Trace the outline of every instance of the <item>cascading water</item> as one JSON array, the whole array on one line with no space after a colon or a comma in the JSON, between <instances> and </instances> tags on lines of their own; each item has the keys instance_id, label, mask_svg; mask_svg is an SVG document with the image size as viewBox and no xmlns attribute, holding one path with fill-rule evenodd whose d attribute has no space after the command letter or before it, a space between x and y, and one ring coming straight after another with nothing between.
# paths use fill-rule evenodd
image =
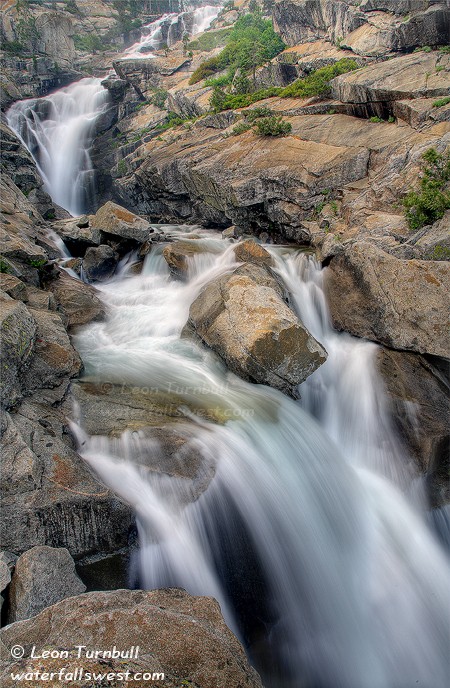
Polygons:
<instances>
[{"instance_id":1,"label":"cascading water","mask_svg":"<svg viewBox=\"0 0 450 688\"><path fill-rule=\"evenodd\" d=\"M207 5L180 13L169 13L164 15L157 20L147 25L142 28L143 34L138 42L128 48L123 55L121 59L139 59L153 57L152 52L158 50L165 44L169 47L183 38L183 34L186 33L191 36L206 31L217 17L222 6Z\"/></svg>"},{"instance_id":2,"label":"cascading water","mask_svg":"<svg viewBox=\"0 0 450 688\"><path fill-rule=\"evenodd\" d=\"M373 345L331 331L321 286L321 274L310 258L282 249L271 249L279 272L306 324L329 351L329 360L302 385L303 406L268 387L246 383L227 371L215 355L180 336L191 303L206 282L233 267L233 252L227 242L203 236L197 240L204 251L190 258L190 279L186 284L171 280L159 247L148 257L142 276L123 275L100 288L110 315L105 322L92 324L75 338L90 379L177 392L182 418L176 427L186 438L186 447L201 456L210 483L193 504L186 500L186 481L144 471L139 456L158 451L158 444L144 433L127 433L119 440L87 436L78 428L82 454L107 484L136 508L140 539L140 583L149 588L178 584L194 594L211 594L219 600L228 623L240 636L268 686L280 688L410 688L415 685L443 688L448 681L448 560L425 523L419 500L410 495L413 475L403 466L401 452L383 409L383 393L376 383L373 361ZM213 411L225 422L217 425L204 419Z\"/></svg>"},{"instance_id":3,"label":"cascading water","mask_svg":"<svg viewBox=\"0 0 450 688\"><path fill-rule=\"evenodd\" d=\"M95 204L95 175L89 153L95 131L95 124L98 117L105 111L109 103L109 93L102 87L100 79L86 78L43 98L18 101L11 106L7 113L7 121L12 130L16 133L33 156L43 180L45 188L56 203L74 215L79 215L92 209Z\"/></svg>"}]
</instances>

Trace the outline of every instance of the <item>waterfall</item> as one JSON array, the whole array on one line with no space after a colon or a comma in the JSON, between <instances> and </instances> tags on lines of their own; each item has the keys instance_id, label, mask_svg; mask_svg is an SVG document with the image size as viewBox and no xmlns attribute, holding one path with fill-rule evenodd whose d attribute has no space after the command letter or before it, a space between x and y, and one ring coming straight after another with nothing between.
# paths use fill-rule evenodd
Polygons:
<instances>
[{"instance_id":1,"label":"waterfall","mask_svg":"<svg viewBox=\"0 0 450 688\"><path fill-rule=\"evenodd\" d=\"M192 31L192 36L205 31L210 27L212 23L217 17L222 7L218 6L207 5L202 7L196 8L193 13L194 19Z\"/></svg>"},{"instance_id":2,"label":"waterfall","mask_svg":"<svg viewBox=\"0 0 450 688\"><path fill-rule=\"evenodd\" d=\"M221 6L207 5L179 13L169 13L143 27L141 39L126 50L121 59L138 59L154 57L153 52L160 49L165 44L169 47L183 38L183 34L195 35L208 29L221 10Z\"/></svg>"},{"instance_id":3,"label":"waterfall","mask_svg":"<svg viewBox=\"0 0 450 688\"><path fill-rule=\"evenodd\" d=\"M331 330L321 284L322 272L311 258L283 248L271 248L279 273L291 294L294 307L329 353L329 360L301 386L302 402L296 402L268 387L246 383L230 373L213 353L180 336L191 303L205 283L235 266L231 245L203 231L198 242L205 252L192 257L188 283L172 281L158 246L148 257L141 276L121 276L101 286L101 295L108 307L108 320L87 326L75 339L89 379L177 393L181 414L175 428L186 440L182 450L200 455L209 486L190 504L187 480L144 470L142 458L157 460L162 449L150 431L126 433L120 438L90 437L76 426L82 455L107 485L136 509L140 542L140 584L152 588L178 584L194 594L212 595L218 599L227 622L244 643L266 686L284 688L410 688L415 685L444 688L448 678L448 643L449 565L443 550L427 526L420 498L412 487L416 480L390 427L374 365L374 345ZM217 411L224 421L218 425L207 420L209 410Z\"/></svg>"},{"instance_id":4,"label":"waterfall","mask_svg":"<svg viewBox=\"0 0 450 688\"><path fill-rule=\"evenodd\" d=\"M101 79L85 78L48 96L15 102L9 109L7 113L8 124L32 154L44 182L45 188L50 195L53 201L74 215L80 215L94 208L95 204L95 175L90 156L90 149L95 132L96 119L107 109L109 102L109 94L101 85Z\"/></svg>"}]
</instances>

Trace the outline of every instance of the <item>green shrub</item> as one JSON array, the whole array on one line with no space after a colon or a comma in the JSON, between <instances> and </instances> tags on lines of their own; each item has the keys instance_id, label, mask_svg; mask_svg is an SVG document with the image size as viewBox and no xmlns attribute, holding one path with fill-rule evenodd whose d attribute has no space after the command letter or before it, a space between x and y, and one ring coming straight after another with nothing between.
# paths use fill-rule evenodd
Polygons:
<instances>
[{"instance_id":1,"label":"green shrub","mask_svg":"<svg viewBox=\"0 0 450 688\"><path fill-rule=\"evenodd\" d=\"M118 162L117 167L117 172L122 176L126 174L127 172L127 165L124 159L122 159Z\"/></svg>"},{"instance_id":2,"label":"green shrub","mask_svg":"<svg viewBox=\"0 0 450 688\"><path fill-rule=\"evenodd\" d=\"M444 46L440 46L439 48L439 52L443 54L450 54L450 45L446 45Z\"/></svg>"},{"instance_id":3,"label":"green shrub","mask_svg":"<svg viewBox=\"0 0 450 688\"><path fill-rule=\"evenodd\" d=\"M273 116L260 118L255 121L255 128L258 134L262 136L286 136L291 132L292 128L290 123L283 121L282 116L271 115Z\"/></svg>"},{"instance_id":4,"label":"green shrub","mask_svg":"<svg viewBox=\"0 0 450 688\"><path fill-rule=\"evenodd\" d=\"M297 97L302 98L316 96L328 96L330 92L330 81L337 76L359 68L355 60L347 58L343 58L334 64L319 69L302 79L297 80L283 89L280 95L283 97Z\"/></svg>"},{"instance_id":5,"label":"green shrub","mask_svg":"<svg viewBox=\"0 0 450 688\"><path fill-rule=\"evenodd\" d=\"M423 156L424 164L419 191L411 190L403 200L407 222L410 229L415 230L432 223L443 217L446 210L450 208L450 152L441 155L433 148L429 148Z\"/></svg>"},{"instance_id":6,"label":"green shrub","mask_svg":"<svg viewBox=\"0 0 450 688\"><path fill-rule=\"evenodd\" d=\"M188 43L187 47L189 50L210 51L218 47L224 46L229 37L231 32L231 28L225 28L220 30L206 32L200 35L196 38Z\"/></svg>"},{"instance_id":7,"label":"green shrub","mask_svg":"<svg viewBox=\"0 0 450 688\"><path fill-rule=\"evenodd\" d=\"M438 244L434 247L432 252L428 253L426 257L431 260L441 261L444 260L450 260L450 248Z\"/></svg>"},{"instance_id":8,"label":"green shrub","mask_svg":"<svg viewBox=\"0 0 450 688\"><path fill-rule=\"evenodd\" d=\"M449 96L441 99L439 99L433 102L433 107L442 107L450 103L450 96Z\"/></svg>"},{"instance_id":9,"label":"green shrub","mask_svg":"<svg viewBox=\"0 0 450 688\"><path fill-rule=\"evenodd\" d=\"M205 82L205 86L216 88L214 87L222 87L227 85L231 83L232 79L230 74L226 74L215 78L207 79Z\"/></svg>"},{"instance_id":10,"label":"green shrub","mask_svg":"<svg viewBox=\"0 0 450 688\"><path fill-rule=\"evenodd\" d=\"M344 58L333 65L321 68L312 73L303 79L299 79L286 87L272 87L261 89L249 94L228 94L218 88L214 90L210 103L214 112L245 107L264 99L276 96L284 98L295 97L301 98L315 96L327 97L330 90L330 81L335 77L358 68L357 64L353 59Z\"/></svg>"},{"instance_id":11,"label":"green shrub","mask_svg":"<svg viewBox=\"0 0 450 688\"><path fill-rule=\"evenodd\" d=\"M383 119L378 116L373 116L369 118L369 121L373 123L383 123L384 121Z\"/></svg>"},{"instance_id":12,"label":"green shrub","mask_svg":"<svg viewBox=\"0 0 450 688\"><path fill-rule=\"evenodd\" d=\"M8 262L0 258L0 273L11 273L12 271L11 267Z\"/></svg>"},{"instance_id":13,"label":"green shrub","mask_svg":"<svg viewBox=\"0 0 450 688\"><path fill-rule=\"evenodd\" d=\"M220 54L203 62L192 75L189 83L193 84L229 67L230 74L232 79L238 69L244 73L254 73L257 67L270 60L283 50L285 46L281 38L274 31L272 21L263 18L261 11L258 7L254 7L253 11L240 16L232 28L227 38L225 47Z\"/></svg>"},{"instance_id":14,"label":"green shrub","mask_svg":"<svg viewBox=\"0 0 450 688\"><path fill-rule=\"evenodd\" d=\"M168 91L158 88L154 92L149 101L152 104L160 109L164 109L165 103L167 99L168 95Z\"/></svg>"},{"instance_id":15,"label":"green shrub","mask_svg":"<svg viewBox=\"0 0 450 688\"><path fill-rule=\"evenodd\" d=\"M76 49L81 51L95 54L95 53L107 50L111 46L108 44L104 44L100 38L97 34L90 34L84 35L76 34L73 36L74 44Z\"/></svg>"},{"instance_id":16,"label":"green shrub","mask_svg":"<svg viewBox=\"0 0 450 688\"><path fill-rule=\"evenodd\" d=\"M27 53L28 52L20 41L15 40L13 41L2 41L1 45L1 49L4 50L12 55L19 56Z\"/></svg>"},{"instance_id":17,"label":"green shrub","mask_svg":"<svg viewBox=\"0 0 450 688\"><path fill-rule=\"evenodd\" d=\"M253 126L251 124L245 121L241 121L236 124L232 130L231 133L232 136L236 136L246 132L250 130Z\"/></svg>"},{"instance_id":18,"label":"green shrub","mask_svg":"<svg viewBox=\"0 0 450 688\"><path fill-rule=\"evenodd\" d=\"M252 123L256 120L260 118L266 118L272 116L273 112L266 106L260 106L248 111L244 113L247 122Z\"/></svg>"}]
</instances>

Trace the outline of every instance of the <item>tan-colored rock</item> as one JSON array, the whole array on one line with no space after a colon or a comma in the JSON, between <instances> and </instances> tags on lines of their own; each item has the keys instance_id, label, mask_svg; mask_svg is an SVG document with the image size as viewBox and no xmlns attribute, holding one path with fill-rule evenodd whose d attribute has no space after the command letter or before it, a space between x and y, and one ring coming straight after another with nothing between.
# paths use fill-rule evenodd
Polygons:
<instances>
[{"instance_id":1,"label":"tan-colored rock","mask_svg":"<svg viewBox=\"0 0 450 688\"><path fill-rule=\"evenodd\" d=\"M8 622L11 623L32 617L44 609L63 599L85 592L86 588L75 571L75 563L67 549L41 546L32 548L20 556L16 563L9 594Z\"/></svg>"},{"instance_id":2,"label":"tan-colored rock","mask_svg":"<svg viewBox=\"0 0 450 688\"><path fill-rule=\"evenodd\" d=\"M23 384L27 391L35 390L44 387L57 387L64 377L73 377L78 374L82 366L80 357L72 346L60 316L56 313L33 309L29 310L37 325L34 353L29 366L23 376Z\"/></svg>"},{"instance_id":3,"label":"tan-colored rock","mask_svg":"<svg viewBox=\"0 0 450 688\"><path fill-rule=\"evenodd\" d=\"M10 625L1 631L2 659L1 683L6 688L14 686L10 673L30 665L28 650L31 646L72 650L69 657L62 662L69 672L80 666L80 660L76 655L75 645L83 645L90 649L118 649L125 652L133 646L139 648L136 659L108 659L107 664L101 659L83 659L81 663L85 671L102 673L115 672L160 672L159 680L167 688L179 688L184 681L203 688L221 687L232 688L262 688L259 676L250 666L239 642L225 624L217 601L207 597L193 597L184 591L167 589L148 592L123 590L89 593L64 600L43 611L32 619ZM58 671L61 666L61 659L37 660L44 671ZM11 659L10 649L14 644L27 647L27 656L18 661ZM77 686L86 685L86 680L76 680L71 683ZM48 686L60 686L59 680L48 681Z\"/></svg>"},{"instance_id":4,"label":"tan-colored rock","mask_svg":"<svg viewBox=\"0 0 450 688\"><path fill-rule=\"evenodd\" d=\"M248 240L239 243L234 249L237 262L250 263L258 265L274 266L274 260L267 250L253 240Z\"/></svg>"},{"instance_id":5,"label":"tan-colored rock","mask_svg":"<svg viewBox=\"0 0 450 688\"><path fill-rule=\"evenodd\" d=\"M399 260L367 242L358 242L347 247L343 253L332 260L325 276L325 290L333 323L337 329L347 331L357 336L367 338L397 349L402 349L444 357L450 357L448 334L449 306L450 263L441 261Z\"/></svg>"},{"instance_id":6,"label":"tan-colored rock","mask_svg":"<svg viewBox=\"0 0 450 688\"><path fill-rule=\"evenodd\" d=\"M178 279L183 279L187 278L188 272L188 259L193 256L199 253L205 252L205 249L199 241L195 240L180 240L164 246L163 255L169 267L171 274Z\"/></svg>"},{"instance_id":7,"label":"tan-colored rock","mask_svg":"<svg viewBox=\"0 0 450 688\"><path fill-rule=\"evenodd\" d=\"M295 396L297 395L296 387L326 360L326 353L282 300L279 289L269 285L274 280L262 267L246 264L229 275L225 275L207 284L190 307L189 322L203 341L223 358L231 370L245 379L269 385Z\"/></svg>"},{"instance_id":8,"label":"tan-colored rock","mask_svg":"<svg viewBox=\"0 0 450 688\"><path fill-rule=\"evenodd\" d=\"M65 271L61 270L57 279L48 285L67 318L67 323L69 327L74 327L101 319L105 313L105 307L96 294L96 290L90 285L84 283L68 275Z\"/></svg>"},{"instance_id":9,"label":"tan-colored rock","mask_svg":"<svg viewBox=\"0 0 450 688\"><path fill-rule=\"evenodd\" d=\"M99 231L121 237L127 239L131 239L141 243L145 242L153 232L152 228L148 222L142 218L119 205L109 201L103 205L91 219L90 224L91 231Z\"/></svg>"},{"instance_id":10,"label":"tan-colored rock","mask_svg":"<svg viewBox=\"0 0 450 688\"><path fill-rule=\"evenodd\" d=\"M448 95L450 87L450 56L435 51L430 53L420 52L395 58L384 62L373 64L364 68L337 77L331 81L333 97L343 102L356 104L373 103L390 103L394 101L412 98L429 98Z\"/></svg>"}]
</instances>

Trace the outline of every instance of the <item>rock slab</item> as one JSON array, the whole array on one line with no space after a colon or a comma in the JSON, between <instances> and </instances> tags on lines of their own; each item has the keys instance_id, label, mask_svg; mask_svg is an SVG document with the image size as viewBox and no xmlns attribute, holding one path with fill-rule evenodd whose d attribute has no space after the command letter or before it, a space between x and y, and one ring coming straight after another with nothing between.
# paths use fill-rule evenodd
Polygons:
<instances>
[{"instance_id":1,"label":"rock slab","mask_svg":"<svg viewBox=\"0 0 450 688\"><path fill-rule=\"evenodd\" d=\"M450 264L444 261L416 260L399 260L367 242L357 242L346 248L342 254L333 258L325 276L325 290L334 327L339 330L344 330L354 335L372 340L396 349L425 353L446 358L450 356L448 339Z\"/></svg>"},{"instance_id":2,"label":"rock slab","mask_svg":"<svg viewBox=\"0 0 450 688\"><path fill-rule=\"evenodd\" d=\"M213 598L192 596L180 589L166 589L148 592L122 590L111 592L94 592L64 600L40 613L37 617L8 626L0 634L3 659L0 680L5 688L12 686L11 671L20 670L33 663L29 658L31 646L74 650L76 645L83 645L90 649L94 648L128 650L133 646L139 648L138 658L125 661L118 659L105 660L82 659L84 671L99 671L103 673L126 670L164 673L164 688L178 688L182 685L210 688L214 686L232 688L263 688L259 676L250 666L237 639L225 624L218 604ZM38 660L40 671L57 671L61 664L61 659ZM10 648L18 644L25 646L25 658L16 662L11 659ZM81 663L73 651L71 658L64 659L64 666L73 671ZM86 685L86 681L74 681L72 685ZM60 685L56 680L46 685L55 686Z\"/></svg>"}]
</instances>

